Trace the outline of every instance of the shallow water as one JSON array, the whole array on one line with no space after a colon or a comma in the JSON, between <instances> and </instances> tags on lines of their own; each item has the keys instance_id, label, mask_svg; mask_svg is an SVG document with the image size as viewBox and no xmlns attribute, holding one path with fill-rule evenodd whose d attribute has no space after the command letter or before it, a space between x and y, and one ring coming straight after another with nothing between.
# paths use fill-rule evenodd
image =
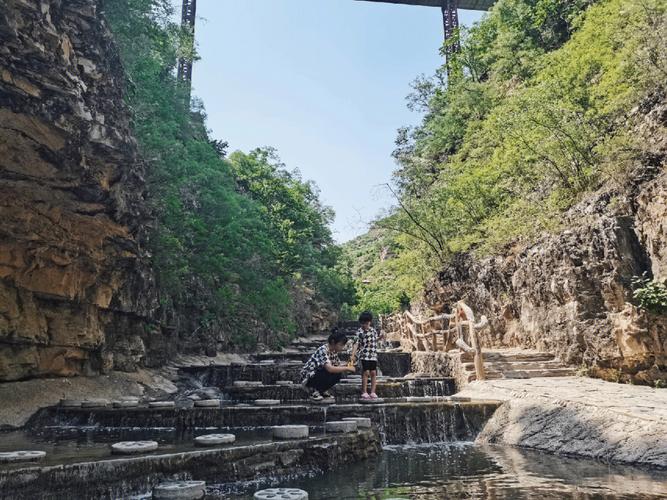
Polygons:
<instances>
[{"instance_id":1,"label":"shallow water","mask_svg":"<svg viewBox=\"0 0 667 500\"><path fill-rule=\"evenodd\" d=\"M218 498L251 498L252 492L265 487L280 486L301 488L309 492L311 500L335 499L369 499L376 500L392 498L415 499L457 499L461 498L482 499L644 499L667 498L667 472L626 466L610 466L597 461L560 457L523 450L493 446L483 447L469 443L387 447L378 458L323 474L293 480L247 484L221 485L209 489Z\"/></svg>"}]
</instances>

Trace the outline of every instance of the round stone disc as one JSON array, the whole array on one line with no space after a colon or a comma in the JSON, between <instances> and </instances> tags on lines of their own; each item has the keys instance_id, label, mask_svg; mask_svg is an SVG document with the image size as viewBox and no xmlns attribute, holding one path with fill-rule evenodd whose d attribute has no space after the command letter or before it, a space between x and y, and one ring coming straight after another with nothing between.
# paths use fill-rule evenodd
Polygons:
<instances>
[{"instance_id":1,"label":"round stone disc","mask_svg":"<svg viewBox=\"0 0 667 500\"><path fill-rule=\"evenodd\" d=\"M216 408L220 407L220 403L221 404L219 399L207 399L205 400L200 400L194 401L194 406L197 407L212 407Z\"/></svg>"},{"instance_id":2,"label":"round stone disc","mask_svg":"<svg viewBox=\"0 0 667 500\"><path fill-rule=\"evenodd\" d=\"M158 450L158 443L155 441L126 441L117 443L111 445L112 453L121 454L135 454L148 452Z\"/></svg>"},{"instance_id":3,"label":"round stone disc","mask_svg":"<svg viewBox=\"0 0 667 500\"><path fill-rule=\"evenodd\" d=\"M13 452L0 452L0 463L30 462L42 460L46 456L46 452L42 451L17 451Z\"/></svg>"},{"instance_id":4,"label":"round stone disc","mask_svg":"<svg viewBox=\"0 0 667 500\"><path fill-rule=\"evenodd\" d=\"M308 500L308 493L303 490L291 488L272 488L259 491L255 493L253 498L256 500Z\"/></svg>"},{"instance_id":5,"label":"round stone disc","mask_svg":"<svg viewBox=\"0 0 667 500\"><path fill-rule=\"evenodd\" d=\"M309 437L309 427L306 425L284 425L273 427L273 437L277 439L284 439L288 440L293 439L303 439Z\"/></svg>"},{"instance_id":6,"label":"round stone disc","mask_svg":"<svg viewBox=\"0 0 667 500\"><path fill-rule=\"evenodd\" d=\"M153 488L153 499L165 500L172 499L186 500L203 498L205 494L205 481L176 481L174 482L162 483Z\"/></svg>"},{"instance_id":7,"label":"round stone disc","mask_svg":"<svg viewBox=\"0 0 667 500\"><path fill-rule=\"evenodd\" d=\"M346 417L341 420L346 421L356 422L358 428L371 428L371 419L366 417Z\"/></svg>"},{"instance_id":8,"label":"round stone disc","mask_svg":"<svg viewBox=\"0 0 667 500\"><path fill-rule=\"evenodd\" d=\"M234 434L209 434L205 435L199 436L194 439L196 445L203 446L214 446L224 444L229 444L234 442L236 438Z\"/></svg>"},{"instance_id":9,"label":"round stone disc","mask_svg":"<svg viewBox=\"0 0 667 500\"><path fill-rule=\"evenodd\" d=\"M357 431L357 423L353 421L332 421L330 422L326 422L325 427L327 432L336 433L351 433Z\"/></svg>"},{"instance_id":10,"label":"round stone disc","mask_svg":"<svg viewBox=\"0 0 667 500\"><path fill-rule=\"evenodd\" d=\"M255 406L275 406L280 404L280 400L270 399L259 399L254 401Z\"/></svg>"}]
</instances>

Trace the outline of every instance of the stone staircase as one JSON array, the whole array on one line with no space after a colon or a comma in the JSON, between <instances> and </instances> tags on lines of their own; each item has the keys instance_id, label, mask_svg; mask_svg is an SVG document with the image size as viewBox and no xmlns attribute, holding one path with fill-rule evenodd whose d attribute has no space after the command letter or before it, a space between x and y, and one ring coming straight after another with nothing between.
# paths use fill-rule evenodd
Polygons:
<instances>
[{"instance_id":1,"label":"stone staircase","mask_svg":"<svg viewBox=\"0 0 667 500\"><path fill-rule=\"evenodd\" d=\"M557 360L553 354L536 351L519 349L500 349L496 350L484 350L483 354L486 376L487 380L504 379L527 379L541 377L560 377L576 375L576 368L569 367ZM459 368L456 379L464 385L477 379L473 360L474 352L450 351L450 355L454 358Z\"/></svg>"}]
</instances>

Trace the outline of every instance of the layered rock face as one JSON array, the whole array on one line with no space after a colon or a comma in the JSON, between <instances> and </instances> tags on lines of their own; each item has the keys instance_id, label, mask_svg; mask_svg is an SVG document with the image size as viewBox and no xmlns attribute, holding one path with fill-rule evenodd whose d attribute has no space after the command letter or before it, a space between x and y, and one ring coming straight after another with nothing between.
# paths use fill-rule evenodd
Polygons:
<instances>
[{"instance_id":1,"label":"layered rock face","mask_svg":"<svg viewBox=\"0 0 667 500\"><path fill-rule=\"evenodd\" d=\"M37 376L91 373L113 368L133 369L144 353L145 319L156 306L150 276L142 258L138 242L148 219L143 208L143 180L122 97L123 76L120 61L95 0L3 0L0 12L0 380L15 380Z\"/></svg>"},{"instance_id":2,"label":"layered rock face","mask_svg":"<svg viewBox=\"0 0 667 500\"><path fill-rule=\"evenodd\" d=\"M638 310L632 303L632 279L646 272L660 280L667 279L667 175L664 168L667 108L663 101L649 112L642 129L652 143L642 172L643 179L629 182L626 190L609 190L599 193L571 209L566 216L565 229L558 234L546 235L527 247L511 247L504 254L479 260L470 254L459 255L430 285L425 295L425 302L433 311L448 309L455 300L463 299L479 314L486 314L492 327L483 334L483 346L534 348L554 353L569 365L586 367L590 374L613 380L654 384L667 379L667 318Z\"/></svg>"}]
</instances>

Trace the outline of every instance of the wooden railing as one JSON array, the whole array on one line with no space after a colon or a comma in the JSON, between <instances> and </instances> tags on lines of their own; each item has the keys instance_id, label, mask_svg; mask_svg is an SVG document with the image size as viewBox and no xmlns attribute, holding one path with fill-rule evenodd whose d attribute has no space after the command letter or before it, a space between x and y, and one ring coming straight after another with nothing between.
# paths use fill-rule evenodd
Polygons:
<instances>
[{"instance_id":1,"label":"wooden railing","mask_svg":"<svg viewBox=\"0 0 667 500\"><path fill-rule=\"evenodd\" d=\"M413 351L447 351L457 346L465 351L474 352L474 361L477 380L485 380L485 374L481 344L479 340L478 331L488 325L487 317L482 316L480 322L475 323L474 312L462 301L458 301L450 314L442 314L423 319L418 318L408 311L382 318L382 328L389 337L401 339L401 345ZM466 337L470 344L466 343Z\"/></svg>"}]
</instances>

